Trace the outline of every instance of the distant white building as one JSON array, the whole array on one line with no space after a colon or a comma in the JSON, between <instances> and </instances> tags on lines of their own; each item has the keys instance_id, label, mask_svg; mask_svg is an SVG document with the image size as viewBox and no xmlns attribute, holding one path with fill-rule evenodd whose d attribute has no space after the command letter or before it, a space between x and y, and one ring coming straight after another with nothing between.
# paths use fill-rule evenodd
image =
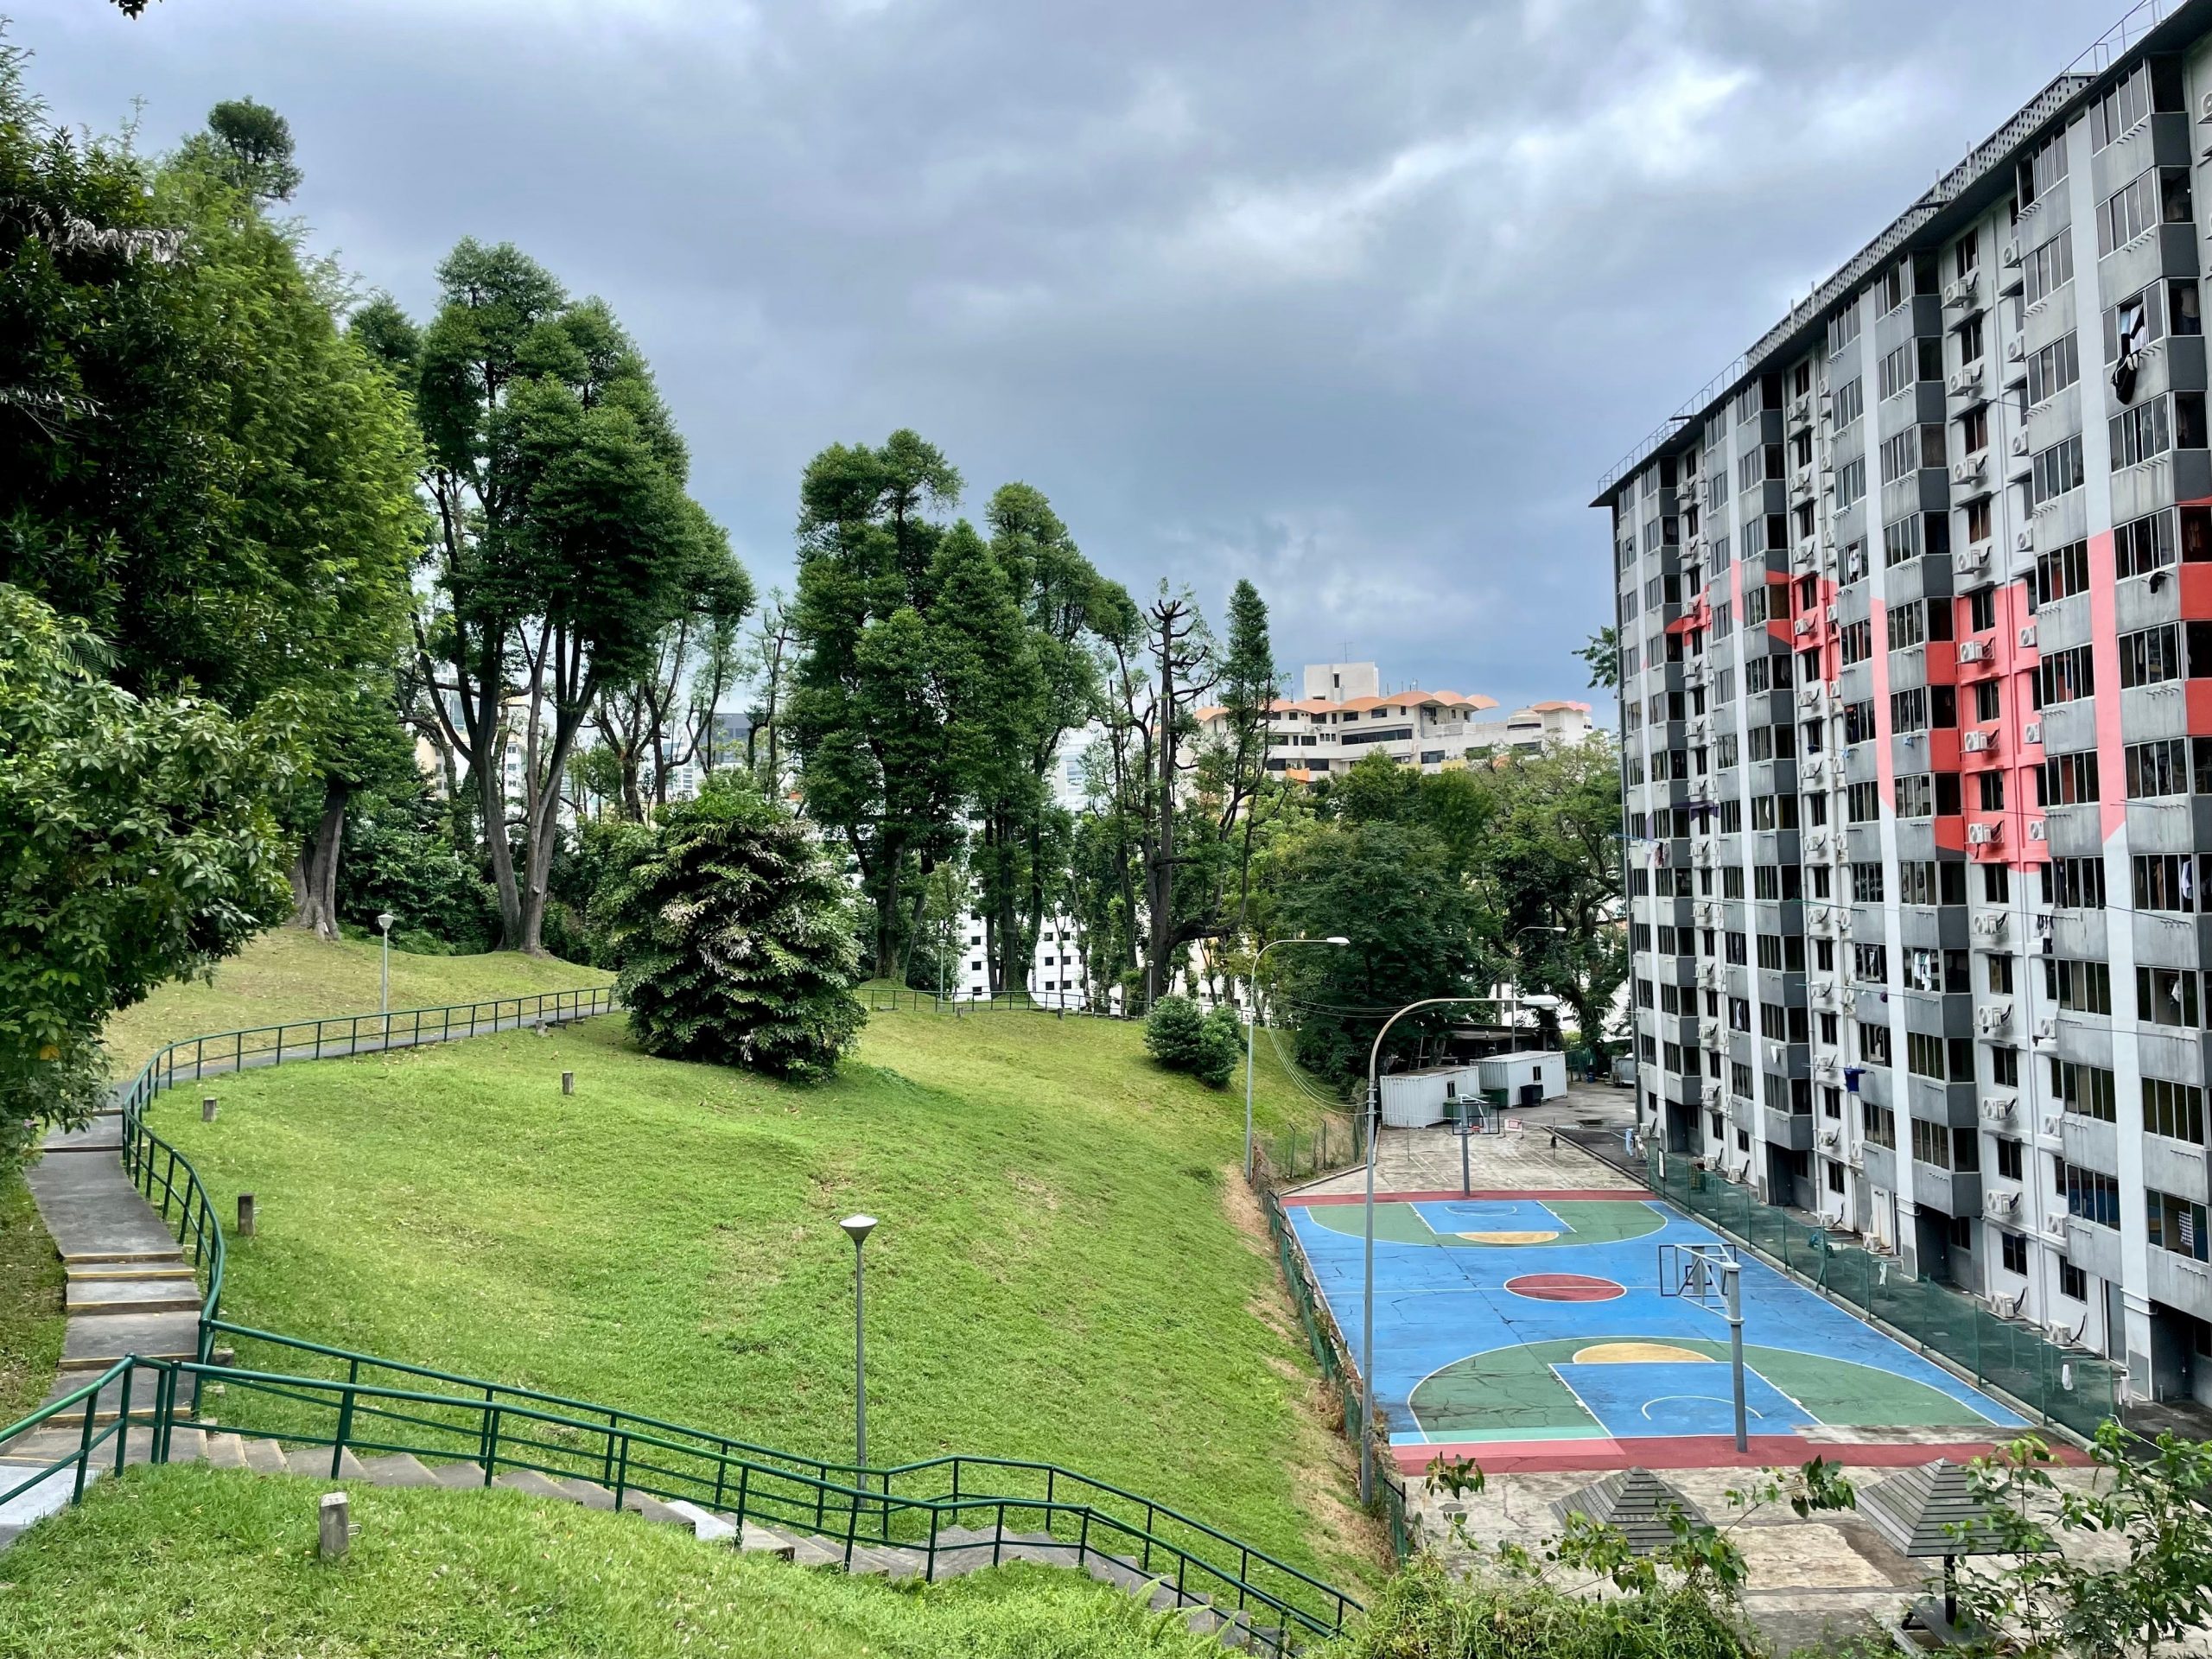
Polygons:
<instances>
[{"instance_id":1,"label":"distant white building","mask_svg":"<svg viewBox=\"0 0 2212 1659\"><path fill-rule=\"evenodd\" d=\"M1302 671L1302 696L1275 701L1270 710L1268 769L1301 782L1340 772L1370 753L1382 753L1398 763L1433 772L1510 751L1528 753L1586 741L1594 729L1588 703L1553 699L1504 714L1490 696L1413 689L1383 693L1376 663L1309 664ZM1201 728L1211 736L1222 731L1227 711L1216 705L1198 711Z\"/></svg>"}]
</instances>

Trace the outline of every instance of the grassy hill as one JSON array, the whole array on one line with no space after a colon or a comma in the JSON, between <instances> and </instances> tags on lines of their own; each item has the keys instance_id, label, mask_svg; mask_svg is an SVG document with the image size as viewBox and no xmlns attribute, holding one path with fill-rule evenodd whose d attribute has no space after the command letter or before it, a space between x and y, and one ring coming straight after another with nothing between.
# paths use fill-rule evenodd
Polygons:
<instances>
[{"instance_id":1,"label":"grassy hill","mask_svg":"<svg viewBox=\"0 0 2212 1659\"><path fill-rule=\"evenodd\" d=\"M115 1071L126 1075L158 1047L182 1038L299 1020L377 1010L379 995L379 943L357 940L324 942L301 930L280 926L254 938L238 955L219 964L210 982L175 981L162 986L143 1002L111 1017L105 1033ZM606 982L613 976L604 970L511 952L462 957L414 956L394 950L391 957L391 1007L403 1008L461 1003Z\"/></svg>"},{"instance_id":2,"label":"grassy hill","mask_svg":"<svg viewBox=\"0 0 2212 1659\"><path fill-rule=\"evenodd\" d=\"M0 1168L0 1427L13 1422L34 1409L48 1391L60 1355L63 1332L64 1271L19 1171Z\"/></svg>"},{"instance_id":3,"label":"grassy hill","mask_svg":"<svg viewBox=\"0 0 2212 1659\"><path fill-rule=\"evenodd\" d=\"M165 1102L156 1120L194 1160L227 1216L237 1191L257 1193L259 1236L233 1246L226 1314L247 1325L624 1407L816 1456L850 1455L852 1250L835 1223L860 1208L881 1218L869 1250L870 1453L880 1464L960 1450L1057 1461L1173 1503L1302 1564L1344 1575L1368 1552L1364 1522L1344 1507L1341 1446L1320 1426L1311 1368L1240 1181L1242 1097L1153 1067L1133 1025L1022 1014L962 1019L909 1011L873 1017L857 1063L822 1088L791 1089L728 1069L653 1060L635 1052L620 1020L225 1078L217 1123ZM1290 1082L1263 1059L1259 1109L1264 1124L1306 1109Z\"/></svg>"},{"instance_id":4,"label":"grassy hill","mask_svg":"<svg viewBox=\"0 0 2212 1659\"><path fill-rule=\"evenodd\" d=\"M327 1565L315 1558L315 1501L333 1483L176 1465L101 1481L84 1505L35 1527L4 1556L8 1592L0 1596L0 1656L11 1659L96 1659L188 1653L211 1659L312 1653L330 1659L440 1659L461 1654L539 1659L583 1654L656 1659L707 1653L734 1659L954 1659L955 1656L1020 1655L1027 1659L1131 1659L1223 1652L1147 1613L1133 1599L1069 1573L1014 1567L915 1591L761 1560L702 1544L677 1529L512 1493L350 1487L358 1533L346 1561Z\"/></svg>"}]
</instances>

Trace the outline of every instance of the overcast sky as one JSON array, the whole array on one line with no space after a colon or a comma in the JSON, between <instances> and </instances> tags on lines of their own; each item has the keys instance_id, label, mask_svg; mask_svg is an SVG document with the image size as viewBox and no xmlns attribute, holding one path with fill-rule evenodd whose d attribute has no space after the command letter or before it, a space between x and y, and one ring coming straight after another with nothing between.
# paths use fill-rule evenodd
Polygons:
<instances>
[{"instance_id":1,"label":"overcast sky","mask_svg":"<svg viewBox=\"0 0 2212 1659\"><path fill-rule=\"evenodd\" d=\"M789 582L798 474L817 449L912 426L944 448L966 477L970 511L1014 478L1045 489L1097 565L1142 593L1163 576L1194 586L1211 613L1240 575L1268 598L1281 660L1376 659L1387 680L1527 700L1589 695L1570 650L1609 618L1605 523L1586 505L1610 465L2101 33L2121 8L2039 0L159 0L135 23L96 0L0 0L37 89L60 118L112 130L140 100L142 143L166 147L224 97L252 95L289 118L308 181L296 202L317 245L420 315L433 301L435 263L461 235L516 241L571 287L607 298L648 353L694 454L694 487L766 585Z\"/></svg>"}]
</instances>

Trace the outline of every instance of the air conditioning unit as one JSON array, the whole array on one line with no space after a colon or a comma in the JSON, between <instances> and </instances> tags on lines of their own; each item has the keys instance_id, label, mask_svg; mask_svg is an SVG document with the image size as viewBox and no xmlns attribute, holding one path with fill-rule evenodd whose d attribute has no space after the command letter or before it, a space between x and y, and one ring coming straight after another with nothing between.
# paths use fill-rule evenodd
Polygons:
<instances>
[{"instance_id":1,"label":"air conditioning unit","mask_svg":"<svg viewBox=\"0 0 2212 1659\"><path fill-rule=\"evenodd\" d=\"M2036 649L2037 638L2036 625L2031 624L2019 628L2017 637L2018 647L2023 650Z\"/></svg>"},{"instance_id":2,"label":"air conditioning unit","mask_svg":"<svg viewBox=\"0 0 2212 1659\"><path fill-rule=\"evenodd\" d=\"M1856 1173L1864 1173L1864 1156L1862 1149L1854 1147L1847 1154L1845 1160L1847 1167Z\"/></svg>"},{"instance_id":3,"label":"air conditioning unit","mask_svg":"<svg viewBox=\"0 0 2212 1659\"><path fill-rule=\"evenodd\" d=\"M2212 92L2208 92L2201 100L2200 111L2200 120L2212 124Z\"/></svg>"},{"instance_id":4,"label":"air conditioning unit","mask_svg":"<svg viewBox=\"0 0 2212 1659\"><path fill-rule=\"evenodd\" d=\"M1720 1025L1717 1019L1704 1019L1700 1021L1700 1040L1702 1046L1717 1047L1720 1041Z\"/></svg>"},{"instance_id":5,"label":"air conditioning unit","mask_svg":"<svg viewBox=\"0 0 2212 1659\"><path fill-rule=\"evenodd\" d=\"M1963 734L1961 741L1962 747L1966 752L1975 753L1986 751L1991 746L1991 733L1979 731L1968 731Z\"/></svg>"},{"instance_id":6,"label":"air conditioning unit","mask_svg":"<svg viewBox=\"0 0 2212 1659\"><path fill-rule=\"evenodd\" d=\"M1805 537L1797 543L1793 557L1796 565L1802 568L1811 569L1817 561L1819 550L1817 542L1813 537Z\"/></svg>"},{"instance_id":7,"label":"air conditioning unit","mask_svg":"<svg viewBox=\"0 0 2212 1659\"><path fill-rule=\"evenodd\" d=\"M1818 1143L1822 1148L1833 1149L1840 1143L1840 1133L1835 1128L1821 1128L1818 1133Z\"/></svg>"},{"instance_id":8,"label":"air conditioning unit","mask_svg":"<svg viewBox=\"0 0 2212 1659\"><path fill-rule=\"evenodd\" d=\"M1967 837L1969 845L1991 845L1999 839L2001 825L1994 823L1978 823L1968 825Z\"/></svg>"},{"instance_id":9,"label":"air conditioning unit","mask_svg":"<svg viewBox=\"0 0 2212 1659\"><path fill-rule=\"evenodd\" d=\"M1709 962L1700 965L1698 976L1700 986L1707 988L1719 988L1722 982L1720 963Z\"/></svg>"},{"instance_id":10,"label":"air conditioning unit","mask_svg":"<svg viewBox=\"0 0 2212 1659\"><path fill-rule=\"evenodd\" d=\"M1794 423L1802 425L1809 423L1812 417L1812 404L1810 397L1798 397L1790 406L1790 419Z\"/></svg>"},{"instance_id":11,"label":"air conditioning unit","mask_svg":"<svg viewBox=\"0 0 2212 1659\"><path fill-rule=\"evenodd\" d=\"M1987 1005L1975 1009L1975 1020L1978 1032L1985 1036L2002 1033L2009 1025L2012 1012L2011 1003L2005 1002Z\"/></svg>"},{"instance_id":12,"label":"air conditioning unit","mask_svg":"<svg viewBox=\"0 0 2212 1659\"><path fill-rule=\"evenodd\" d=\"M1697 845L1693 853L1694 861L1699 865L1710 868L1714 862L1714 851L1712 844L1708 840Z\"/></svg>"},{"instance_id":13,"label":"air conditioning unit","mask_svg":"<svg viewBox=\"0 0 2212 1659\"><path fill-rule=\"evenodd\" d=\"M1685 683L1693 686L1701 686L1707 683L1708 679L1708 671L1707 664L1701 658L1689 662L1685 670Z\"/></svg>"},{"instance_id":14,"label":"air conditioning unit","mask_svg":"<svg viewBox=\"0 0 2212 1659\"><path fill-rule=\"evenodd\" d=\"M1981 362L1978 359L1976 362L1953 372L1947 382L1948 391L1952 397L1969 397L1976 394L1980 389L1983 370Z\"/></svg>"},{"instance_id":15,"label":"air conditioning unit","mask_svg":"<svg viewBox=\"0 0 2212 1659\"><path fill-rule=\"evenodd\" d=\"M1980 481L1986 469L1986 454L1978 454L1954 464L1950 473L1953 485L1959 486L1971 486Z\"/></svg>"},{"instance_id":16,"label":"air conditioning unit","mask_svg":"<svg viewBox=\"0 0 2212 1659\"><path fill-rule=\"evenodd\" d=\"M1811 858L1823 858L1827 855L1828 840L1825 832L1816 831L1808 836L1804 846L1805 854ZM1810 780L1817 784L1823 781L1824 774L1815 773Z\"/></svg>"},{"instance_id":17,"label":"air conditioning unit","mask_svg":"<svg viewBox=\"0 0 2212 1659\"><path fill-rule=\"evenodd\" d=\"M1984 660L1988 652L1985 642L1976 639L1968 639L1959 644L1956 653L1957 660L1961 663L1974 663Z\"/></svg>"},{"instance_id":18,"label":"air conditioning unit","mask_svg":"<svg viewBox=\"0 0 2212 1659\"><path fill-rule=\"evenodd\" d=\"M2041 721L2032 721L2024 723L2022 728L2022 742L2026 745L2040 745L2043 741L2043 728Z\"/></svg>"},{"instance_id":19,"label":"air conditioning unit","mask_svg":"<svg viewBox=\"0 0 2212 1659\"><path fill-rule=\"evenodd\" d=\"M2044 819L2038 818L2029 822L2026 830L2026 838L2032 842L2048 842L2047 823Z\"/></svg>"},{"instance_id":20,"label":"air conditioning unit","mask_svg":"<svg viewBox=\"0 0 2212 1659\"><path fill-rule=\"evenodd\" d=\"M1993 1122L2002 1123L2011 1122L2016 1108L2016 1096L1994 1095L1980 1097L1980 1114L1982 1118Z\"/></svg>"},{"instance_id":21,"label":"air conditioning unit","mask_svg":"<svg viewBox=\"0 0 2212 1659\"><path fill-rule=\"evenodd\" d=\"M1707 1107L1718 1106L1721 1098L1720 1084L1716 1080L1706 1080L1701 1085L1701 1101Z\"/></svg>"},{"instance_id":22,"label":"air conditioning unit","mask_svg":"<svg viewBox=\"0 0 2212 1659\"><path fill-rule=\"evenodd\" d=\"M2045 1113L2041 1120L2040 1133L2044 1137L2057 1138L2061 1132L2062 1115L2057 1113Z\"/></svg>"},{"instance_id":23,"label":"air conditioning unit","mask_svg":"<svg viewBox=\"0 0 2212 1659\"><path fill-rule=\"evenodd\" d=\"M1767 1046L1767 1058L1769 1064L1779 1065L1783 1063L1784 1056L1783 1046L1777 1042L1770 1042Z\"/></svg>"},{"instance_id":24,"label":"air conditioning unit","mask_svg":"<svg viewBox=\"0 0 2212 1659\"><path fill-rule=\"evenodd\" d=\"M2014 434L2009 443L2009 453L2015 457L2025 458L2031 454L2028 434L2024 429Z\"/></svg>"},{"instance_id":25,"label":"air conditioning unit","mask_svg":"<svg viewBox=\"0 0 2212 1659\"><path fill-rule=\"evenodd\" d=\"M2026 357L2024 339L2016 336L2006 344L2005 356L2008 362L2024 364Z\"/></svg>"},{"instance_id":26,"label":"air conditioning unit","mask_svg":"<svg viewBox=\"0 0 2212 1659\"><path fill-rule=\"evenodd\" d=\"M1688 735L1693 742L1703 742L1710 738L1710 716L1698 716L1692 719L1688 725Z\"/></svg>"},{"instance_id":27,"label":"air conditioning unit","mask_svg":"<svg viewBox=\"0 0 2212 1659\"><path fill-rule=\"evenodd\" d=\"M1825 1007L1834 1007L1836 999L1836 988L1832 982L1821 982L1813 984L1810 993L1812 1000L1816 1005Z\"/></svg>"},{"instance_id":28,"label":"air conditioning unit","mask_svg":"<svg viewBox=\"0 0 2212 1659\"><path fill-rule=\"evenodd\" d=\"M2017 553L2033 553L2035 543L2033 529L2023 529L2016 533L2014 545Z\"/></svg>"},{"instance_id":29,"label":"air conditioning unit","mask_svg":"<svg viewBox=\"0 0 2212 1659\"><path fill-rule=\"evenodd\" d=\"M1827 765L1825 759L1816 758L1805 765L1802 772L1802 782L1805 786L1816 787L1825 785L1827 774Z\"/></svg>"},{"instance_id":30,"label":"air conditioning unit","mask_svg":"<svg viewBox=\"0 0 2212 1659\"><path fill-rule=\"evenodd\" d=\"M2057 1022L2055 1016L2045 1016L2036 1022L2034 1040L2040 1044L2055 1043Z\"/></svg>"},{"instance_id":31,"label":"air conditioning unit","mask_svg":"<svg viewBox=\"0 0 2212 1659\"><path fill-rule=\"evenodd\" d=\"M1716 924L1718 918L1717 905L1712 900L1700 900L1697 906L1696 910L1697 919L1700 925L1710 925Z\"/></svg>"},{"instance_id":32,"label":"air conditioning unit","mask_svg":"<svg viewBox=\"0 0 2212 1659\"><path fill-rule=\"evenodd\" d=\"M1974 918L1973 931L1982 938L1993 939L2001 936L2005 931L2009 918L2007 913L2002 911L1988 911L1979 914Z\"/></svg>"},{"instance_id":33,"label":"air conditioning unit","mask_svg":"<svg viewBox=\"0 0 2212 1659\"><path fill-rule=\"evenodd\" d=\"M2018 1209L2020 1194L2017 1192L1991 1192L1985 1194L1985 1205L1988 1213L1997 1217L2011 1217Z\"/></svg>"},{"instance_id":34,"label":"air conditioning unit","mask_svg":"<svg viewBox=\"0 0 2212 1659\"><path fill-rule=\"evenodd\" d=\"M1799 637L1803 637L1810 634L1813 628L1812 618L1800 617L1793 623L1793 635Z\"/></svg>"},{"instance_id":35,"label":"air conditioning unit","mask_svg":"<svg viewBox=\"0 0 2212 1659\"><path fill-rule=\"evenodd\" d=\"M1808 466L1796 468L1793 475L1793 488L1800 494L1811 494L1814 481L1812 469Z\"/></svg>"},{"instance_id":36,"label":"air conditioning unit","mask_svg":"<svg viewBox=\"0 0 2212 1659\"><path fill-rule=\"evenodd\" d=\"M1955 556L1955 563L1958 570L1964 573L1978 572L1986 569L1990 562L1992 549L1991 543L1986 541L1967 545Z\"/></svg>"}]
</instances>

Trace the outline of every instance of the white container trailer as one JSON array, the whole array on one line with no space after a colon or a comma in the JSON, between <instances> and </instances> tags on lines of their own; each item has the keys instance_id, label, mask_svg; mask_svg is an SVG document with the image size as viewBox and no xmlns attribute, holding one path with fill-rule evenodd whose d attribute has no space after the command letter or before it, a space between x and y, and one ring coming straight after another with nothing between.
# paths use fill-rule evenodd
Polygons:
<instances>
[{"instance_id":1,"label":"white container trailer","mask_svg":"<svg viewBox=\"0 0 2212 1659\"><path fill-rule=\"evenodd\" d=\"M1480 1091L1487 1096L1503 1090L1507 1108L1516 1108L1567 1096L1567 1057L1560 1051L1522 1051L1485 1058L1477 1062Z\"/></svg>"},{"instance_id":2,"label":"white container trailer","mask_svg":"<svg viewBox=\"0 0 2212 1659\"><path fill-rule=\"evenodd\" d=\"M1478 1092L1477 1067L1468 1065L1432 1067L1386 1075L1380 1079L1382 1119L1385 1127L1404 1128L1429 1127L1446 1121L1458 1101L1473 1101Z\"/></svg>"}]
</instances>

